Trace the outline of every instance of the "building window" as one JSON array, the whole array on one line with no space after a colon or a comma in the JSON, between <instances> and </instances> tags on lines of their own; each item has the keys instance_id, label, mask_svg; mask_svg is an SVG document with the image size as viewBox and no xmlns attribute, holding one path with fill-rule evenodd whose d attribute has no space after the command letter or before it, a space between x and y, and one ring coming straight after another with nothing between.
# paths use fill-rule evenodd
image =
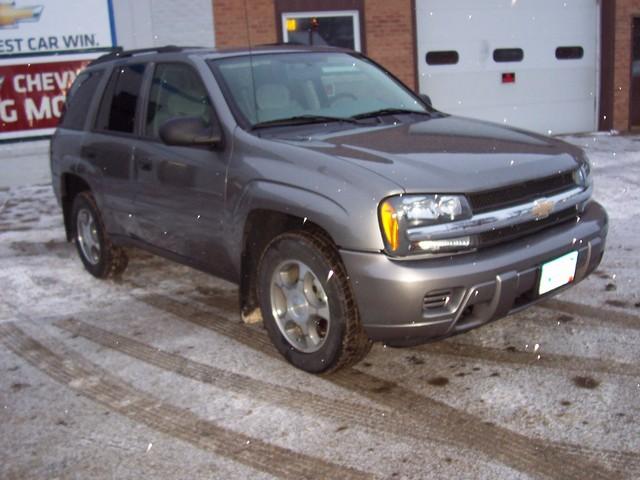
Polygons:
<instances>
[{"instance_id":1,"label":"building window","mask_svg":"<svg viewBox=\"0 0 640 480\"><path fill-rule=\"evenodd\" d=\"M321 46L332 46L361 51L360 22L360 16L358 10L345 10L341 11L318 11L296 12L283 12L281 17L282 25L282 39L286 43Z\"/></svg>"},{"instance_id":2,"label":"building window","mask_svg":"<svg viewBox=\"0 0 640 480\"><path fill-rule=\"evenodd\" d=\"M459 60L459 55L457 51L431 51L426 54L426 61L428 65L446 65L457 64Z\"/></svg>"},{"instance_id":3,"label":"building window","mask_svg":"<svg viewBox=\"0 0 640 480\"><path fill-rule=\"evenodd\" d=\"M567 46L565 47L558 47L555 52L556 58L560 60L564 60L581 59L584 55L584 51L582 47L578 46Z\"/></svg>"},{"instance_id":4,"label":"building window","mask_svg":"<svg viewBox=\"0 0 640 480\"><path fill-rule=\"evenodd\" d=\"M634 18L632 41L632 43L633 77L640 77L640 17L637 18Z\"/></svg>"},{"instance_id":5,"label":"building window","mask_svg":"<svg viewBox=\"0 0 640 480\"><path fill-rule=\"evenodd\" d=\"M630 90L630 127L640 127L640 17L633 18L632 49L632 55L631 74L632 74Z\"/></svg>"},{"instance_id":6,"label":"building window","mask_svg":"<svg viewBox=\"0 0 640 480\"><path fill-rule=\"evenodd\" d=\"M524 51L520 48L503 48L499 49L495 49L493 53L493 57L494 61L499 63L510 62L518 62L522 61L524 57Z\"/></svg>"}]
</instances>

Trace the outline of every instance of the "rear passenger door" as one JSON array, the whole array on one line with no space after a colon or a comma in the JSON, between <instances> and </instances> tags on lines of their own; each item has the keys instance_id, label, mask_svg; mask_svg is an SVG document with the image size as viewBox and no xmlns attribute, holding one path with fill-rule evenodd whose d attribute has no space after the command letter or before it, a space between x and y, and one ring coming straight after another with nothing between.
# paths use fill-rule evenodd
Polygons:
<instances>
[{"instance_id":1,"label":"rear passenger door","mask_svg":"<svg viewBox=\"0 0 640 480\"><path fill-rule=\"evenodd\" d=\"M135 165L138 188L135 205L139 236L148 243L205 266L212 271L222 273L227 269L228 260L222 247L224 199L227 162L227 152L222 148L171 146L164 144L159 137L160 127L169 119L180 117L201 117L208 125L217 121L213 106L199 73L189 64L177 62L154 64L147 90L141 140L138 145Z\"/></svg>"},{"instance_id":2,"label":"rear passenger door","mask_svg":"<svg viewBox=\"0 0 640 480\"><path fill-rule=\"evenodd\" d=\"M98 180L98 198L102 199L101 208L109 233L130 235L133 227L132 207L135 191L135 172L134 168L136 121L139 110L140 96L146 65L142 63L120 65L114 67L100 103L93 129L87 135L81 153L83 157L93 168L93 173Z\"/></svg>"}]
</instances>

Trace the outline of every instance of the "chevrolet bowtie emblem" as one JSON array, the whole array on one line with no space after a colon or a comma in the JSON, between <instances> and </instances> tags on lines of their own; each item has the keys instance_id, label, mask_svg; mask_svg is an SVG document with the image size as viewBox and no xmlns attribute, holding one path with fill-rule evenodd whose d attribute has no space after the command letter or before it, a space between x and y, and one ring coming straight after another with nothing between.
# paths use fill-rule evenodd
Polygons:
<instances>
[{"instance_id":1,"label":"chevrolet bowtie emblem","mask_svg":"<svg viewBox=\"0 0 640 480\"><path fill-rule=\"evenodd\" d=\"M0 2L0 28L7 28L16 27L18 23L30 21L33 22L38 21L42 13L44 6L15 7L15 2Z\"/></svg>"},{"instance_id":2,"label":"chevrolet bowtie emblem","mask_svg":"<svg viewBox=\"0 0 640 480\"><path fill-rule=\"evenodd\" d=\"M553 210L556 202L549 200L545 198L542 198L534 201L534 205L532 209L532 214L538 219L543 219L549 216Z\"/></svg>"}]
</instances>

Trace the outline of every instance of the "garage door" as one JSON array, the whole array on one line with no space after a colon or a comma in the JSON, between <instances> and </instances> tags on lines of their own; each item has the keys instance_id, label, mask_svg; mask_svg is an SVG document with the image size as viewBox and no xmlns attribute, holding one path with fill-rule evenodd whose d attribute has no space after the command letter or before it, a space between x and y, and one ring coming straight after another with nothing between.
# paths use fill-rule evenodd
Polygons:
<instances>
[{"instance_id":1,"label":"garage door","mask_svg":"<svg viewBox=\"0 0 640 480\"><path fill-rule=\"evenodd\" d=\"M598 0L416 0L417 44L420 92L431 96L434 106L444 112L483 119L551 134L592 131L596 129L596 85L598 46Z\"/></svg>"}]
</instances>

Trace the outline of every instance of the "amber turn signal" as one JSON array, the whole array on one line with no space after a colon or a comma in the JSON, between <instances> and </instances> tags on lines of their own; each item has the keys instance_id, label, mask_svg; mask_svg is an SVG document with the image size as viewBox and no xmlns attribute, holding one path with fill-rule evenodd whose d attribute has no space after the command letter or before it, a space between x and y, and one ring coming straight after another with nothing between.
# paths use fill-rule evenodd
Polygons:
<instances>
[{"instance_id":1,"label":"amber turn signal","mask_svg":"<svg viewBox=\"0 0 640 480\"><path fill-rule=\"evenodd\" d=\"M398 250L399 246L399 225L397 217L397 212L389 202L386 201L381 204L380 214L383 232L389 248L394 252Z\"/></svg>"}]
</instances>

